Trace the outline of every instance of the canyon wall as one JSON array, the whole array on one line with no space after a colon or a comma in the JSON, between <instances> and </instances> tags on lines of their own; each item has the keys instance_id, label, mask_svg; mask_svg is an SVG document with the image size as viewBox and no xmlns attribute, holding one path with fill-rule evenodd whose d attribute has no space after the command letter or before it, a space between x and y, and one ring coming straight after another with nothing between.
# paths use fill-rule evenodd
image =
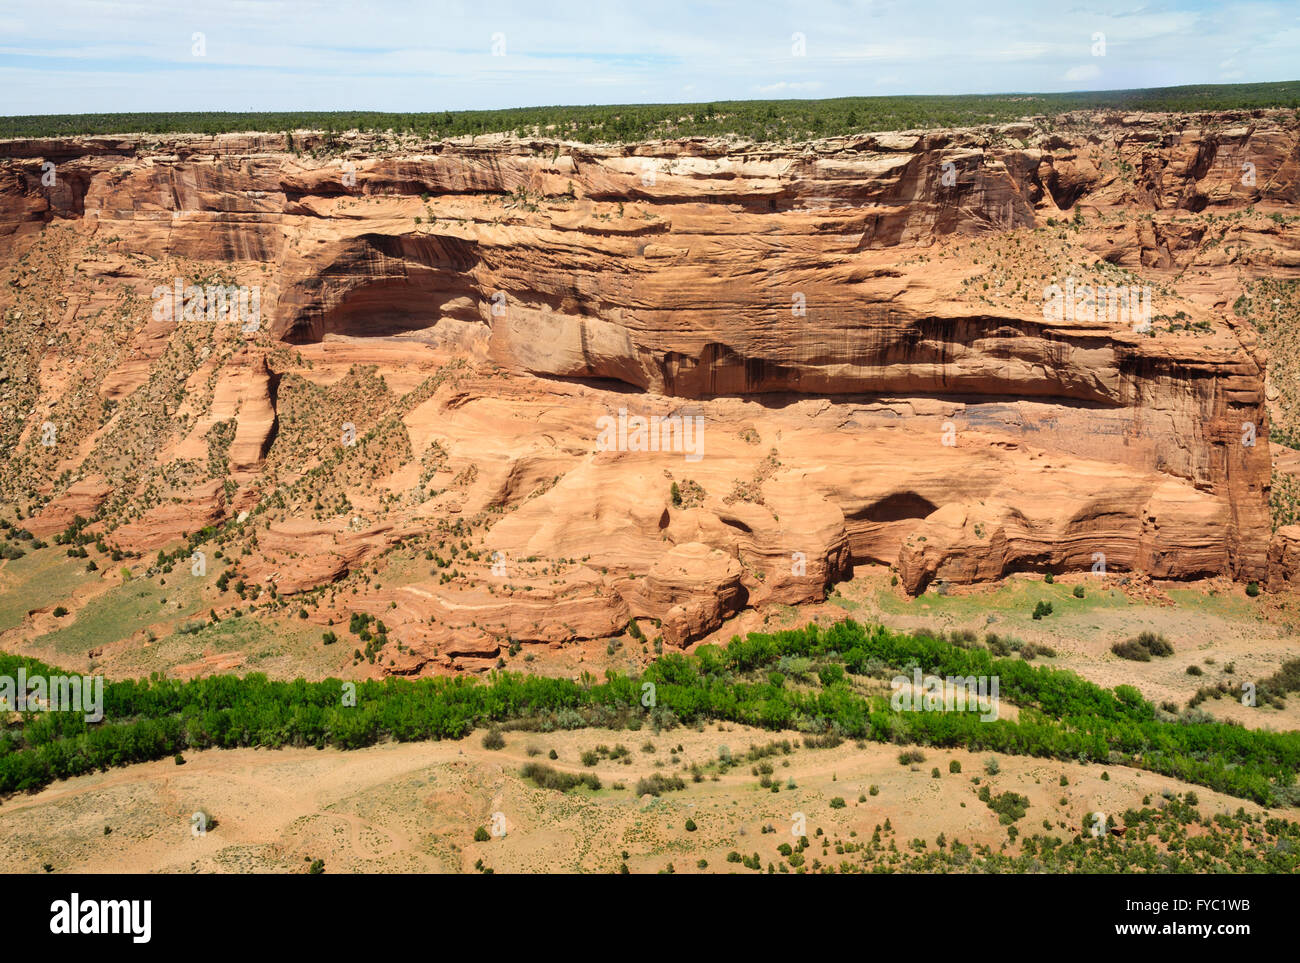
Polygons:
<instances>
[{"instance_id":1,"label":"canyon wall","mask_svg":"<svg viewBox=\"0 0 1300 963\"><path fill-rule=\"evenodd\" d=\"M1300 128L1292 111L1244 115L1077 116L984 129L862 135L789 146L698 139L605 147L498 137L432 144L355 134L330 142L316 135L134 136L0 142L0 259L5 358L0 388L3 493L37 534L60 531L78 514L127 551L153 551L211 524L250 547L240 569L290 595L333 585L373 561L465 521L477 558L451 581L433 575L371 594L410 629L410 671L437 657L491 657L502 637L553 641L610 634L632 617L658 618L677 644L703 635L743 606L813 600L860 563L893 565L903 591L996 579L1014 571L1134 573L1175 580L1221 575L1285 588L1295 582L1293 545L1272 538L1266 358L1231 307L1245 279L1300 276ZM700 419L699 451L606 447L599 427L623 408L630 417ZM187 320L174 279L184 293L211 285L256 291L254 325ZM352 479L345 467L363 455L338 432L351 423L379 465ZM328 394L361 389L365 369L382 379L370 396ZM1065 291L1064 310L1044 313L1045 291ZM333 511L322 494L333 484L351 508ZM489 558L511 574L496 588Z\"/></svg>"}]
</instances>

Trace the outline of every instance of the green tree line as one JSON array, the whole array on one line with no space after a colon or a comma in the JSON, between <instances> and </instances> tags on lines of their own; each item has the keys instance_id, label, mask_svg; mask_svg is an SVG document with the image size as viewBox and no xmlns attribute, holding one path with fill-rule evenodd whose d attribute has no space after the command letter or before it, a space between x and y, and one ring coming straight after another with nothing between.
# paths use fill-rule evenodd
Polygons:
<instances>
[{"instance_id":1,"label":"green tree line","mask_svg":"<svg viewBox=\"0 0 1300 963\"><path fill-rule=\"evenodd\" d=\"M1252 730L1230 723L1164 719L1132 686L1104 689L1070 672L1003 658L941 638L898 633L848 622L734 639L725 647L701 646L692 654L672 653L654 660L639 678L609 671L602 682L587 674L579 681L513 673L492 673L485 681L463 676L357 682L354 705L344 705L345 684L339 679L274 681L261 674L213 676L183 681L160 677L106 683L103 722L89 725L80 713L27 711L21 724L0 732L0 793L35 790L56 779L172 755L185 749L304 746L356 748L387 740L460 739L476 728L493 724L536 729L692 724L713 720L902 744L910 743L1124 765L1147 769L1268 805L1296 802L1295 774L1300 770L1300 733ZM1017 720L982 721L978 712L893 712L887 696L858 692L860 678L910 672L913 665L938 676L998 676L1002 697L1020 707ZM0 676L67 674L31 659L0 655ZM797 681L772 670L793 660L818 667Z\"/></svg>"},{"instance_id":2,"label":"green tree line","mask_svg":"<svg viewBox=\"0 0 1300 963\"><path fill-rule=\"evenodd\" d=\"M786 141L875 131L962 127L1008 122L1032 116L1054 117L1073 110L1176 112L1300 108L1300 81L1255 84L1201 85L1110 91L1043 94L1019 93L988 95L852 97L812 100L765 100L680 104L554 106L485 110L395 113L371 111L169 112L0 116L0 138L36 138L79 135L320 131L332 135L352 130L413 135L433 139L494 133L510 133L587 142L625 142L667 137L736 135L760 141Z\"/></svg>"}]
</instances>

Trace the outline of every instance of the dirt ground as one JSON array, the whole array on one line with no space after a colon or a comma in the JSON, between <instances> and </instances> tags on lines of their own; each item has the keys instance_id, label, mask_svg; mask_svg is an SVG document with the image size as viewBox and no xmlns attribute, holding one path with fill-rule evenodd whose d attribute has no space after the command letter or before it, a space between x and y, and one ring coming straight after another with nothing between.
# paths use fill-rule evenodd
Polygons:
<instances>
[{"instance_id":1,"label":"dirt ground","mask_svg":"<svg viewBox=\"0 0 1300 963\"><path fill-rule=\"evenodd\" d=\"M1199 707L1217 718L1255 728L1300 729L1300 696L1281 709L1242 705L1243 685L1273 675L1285 661L1300 657L1300 616L1290 595L1247 597L1244 586L1218 579L1189 583L1159 583L1122 576L1066 575L1048 584L1041 575L1015 575L997 584L929 590L917 598L906 597L883 565L862 565L822 603L795 607L776 605L745 611L693 645L724 643L748 632L796 628L814 621L827 624L849 617L899 630L971 630L980 640L989 632L1050 648L1057 654L1039 663L1072 670L1101 686L1134 685L1152 702L1183 709L1200 688L1226 682L1232 696L1205 700ZM49 553L0 565L0 651L30 655L74 671L99 671L110 679L141 677L155 671L182 678L200 674L264 672L273 678L364 678L383 674L377 666L350 660L358 641L340 628L340 644L324 646L318 627L291 616L245 615L188 635L175 628L207 612L209 605L191 581L183 578L164 586L142 579L110 589L108 583L73 573ZM567 678L611 669L636 675L657 655L649 643L625 634L617 638L525 645L518 654L502 653L506 669ZM1114 655L1111 646L1146 631L1165 635L1175 654L1140 664ZM1052 615L1035 621L1030 614L1039 600L1052 602ZM479 672L496 666L496 659L463 660ZM51 613L60 599L70 611L60 619ZM643 619L645 633L657 634L652 622Z\"/></svg>"},{"instance_id":2,"label":"dirt ground","mask_svg":"<svg viewBox=\"0 0 1300 963\"><path fill-rule=\"evenodd\" d=\"M1270 676L1286 661L1300 657L1300 615L1289 596L1246 597L1244 587L1219 579L1196 583L1121 584L1122 576L1099 579L1085 575L1062 576L1049 585L1038 575L1017 575L995 585L955 588L943 595L933 589L910 599L891 583L885 566L860 566L851 581L838 584L825 604L797 607L781 606L742 614L699 643L725 644L733 635L796 628L813 621L829 625L848 616L866 624L878 622L896 630L972 630L980 640L989 632L1052 648L1057 655L1035 663L1070 670L1101 686L1132 685L1156 705L1170 701L1182 710L1199 689L1225 680L1233 690L1233 698L1207 699L1198 707L1221 720L1280 731L1300 729L1300 698L1289 698L1285 709L1243 706L1241 684ZM1145 630L1164 635L1174 648L1174 655L1144 663L1122 659L1111 652L1111 645L1134 637ZM1035 621L1031 614L1037 600L1051 601L1053 615ZM1085 598L1074 597L1074 586L1083 586ZM1187 673L1189 665L1201 669L1199 676Z\"/></svg>"},{"instance_id":3,"label":"dirt ground","mask_svg":"<svg viewBox=\"0 0 1300 963\"><path fill-rule=\"evenodd\" d=\"M799 812L806 818L806 835L867 839L878 824L891 820L900 845L916 837L1001 846L1008 836L995 813L977 799L976 775L1000 792L1015 790L1031 800L1021 833L1043 832L1043 821L1068 839L1093 811L1116 815L1166 791L1196 790L1203 813L1260 811L1258 806L1158 775L1124 768L1002 756L998 775L985 775L986 754L928 749L921 764L900 765L897 746L844 744L769 757L780 792L762 788L748 763L693 783L688 767L716 760L722 747L739 756L751 746L788 738L797 747L799 735L714 725L659 733L591 730L551 733L506 732L503 750L483 749L481 731L460 742L389 744L361 750L212 750L188 754L184 766L169 759L77 778L0 803L0 861L13 872L306 872L311 860L322 859L327 872L473 872L478 859L497 872L612 872L625 860L631 872L749 871L725 858L733 850L778 862L777 845L791 841ZM604 788L566 793L537 787L519 775L530 759L570 773L595 772ZM656 772L682 775L686 789L636 797L636 780ZM621 744L630 749L629 764L607 758L588 768L578 758L584 750ZM193 834L193 813L209 812L217 823L203 836ZM480 825L490 832L487 842L473 840ZM951 760L961 763L962 773L949 773Z\"/></svg>"}]
</instances>

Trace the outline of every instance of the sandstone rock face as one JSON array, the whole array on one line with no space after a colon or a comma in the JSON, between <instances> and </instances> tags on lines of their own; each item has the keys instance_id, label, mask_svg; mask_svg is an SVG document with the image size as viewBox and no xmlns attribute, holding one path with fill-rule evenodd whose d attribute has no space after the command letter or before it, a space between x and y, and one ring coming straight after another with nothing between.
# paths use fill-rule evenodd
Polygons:
<instances>
[{"instance_id":1,"label":"sandstone rock face","mask_svg":"<svg viewBox=\"0 0 1300 963\"><path fill-rule=\"evenodd\" d=\"M690 542L674 547L651 566L640 601L646 615L662 619L665 638L669 643L680 646L711 631L744 606L747 594L741 579L741 564L721 550L698 542Z\"/></svg>"},{"instance_id":2,"label":"sandstone rock face","mask_svg":"<svg viewBox=\"0 0 1300 963\"><path fill-rule=\"evenodd\" d=\"M152 551L214 524L245 581L318 604L313 619L384 605L405 637L396 672L495 658L503 644L603 638L637 617L660 620L666 642L685 645L743 606L815 600L859 563L894 565L904 590L996 579L1010 572L1106 569L1174 579L1223 574L1285 588L1298 578L1293 534L1271 535L1265 360L1252 330L1231 311L1243 278L1300 273L1300 133L1293 111L1243 116L1096 117L982 129L862 135L789 146L696 139L611 147L495 138L429 144L353 136L341 153L312 135L154 136L0 142L0 255L4 369L0 374L0 493L37 535L62 531L78 513L125 552ZM51 188L40 181L47 159L59 175Z\"/></svg>"},{"instance_id":3,"label":"sandstone rock face","mask_svg":"<svg viewBox=\"0 0 1300 963\"><path fill-rule=\"evenodd\" d=\"M1269 547L1268 590L1273 591L1293 591L1300 586L1300 526L1292 525L1279 528L1275 533Z\"/></svg>"}]
</instances>

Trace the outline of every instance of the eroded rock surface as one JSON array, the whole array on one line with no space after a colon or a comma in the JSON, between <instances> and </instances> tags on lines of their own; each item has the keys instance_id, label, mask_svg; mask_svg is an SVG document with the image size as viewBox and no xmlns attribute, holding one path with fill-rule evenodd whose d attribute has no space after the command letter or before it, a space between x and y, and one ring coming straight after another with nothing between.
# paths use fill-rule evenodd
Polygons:
<instances>
[{"instance_id":1,"label":"eroded rock surface","mask_svg":"<svg viewBox=\"0 0 1300 963\"><path fill-rule=\"evenodd\" d=\"M166 136L0 142L0 258L4 361L0 379L3 499L37 536L62 532L77 516L124 553L169 551L209 525L233 575L326 621L373 609L402 644L386 664L402 673L493 658L507 644L604 638L636 618L659 619L666 642L686 645L744 606L813 601L860 563L894 565L903 591L996 579L1012 571L1107 570L1176 579L1224 574L1286 590L1300 578L1293 530L1272 533L1265 354L1231 307L1249 278L1300 276L1300 137L1293 111L1239 115L1091 116L974 130L863 135L791 146L693 140L610 147L494 138L429 144L351 135L340 152L307 135ZM246 313L232 319L185 317L188 292L220 286ZM1149 290L1150 317L1079 294L1092 289ZM1058 317L1043 312L1050 284L1072 293ZM639 442L637 417L655 425L655 444ZM41 185L44 161L56 163L56 185Z\"/></svg>"}]
</instances>

